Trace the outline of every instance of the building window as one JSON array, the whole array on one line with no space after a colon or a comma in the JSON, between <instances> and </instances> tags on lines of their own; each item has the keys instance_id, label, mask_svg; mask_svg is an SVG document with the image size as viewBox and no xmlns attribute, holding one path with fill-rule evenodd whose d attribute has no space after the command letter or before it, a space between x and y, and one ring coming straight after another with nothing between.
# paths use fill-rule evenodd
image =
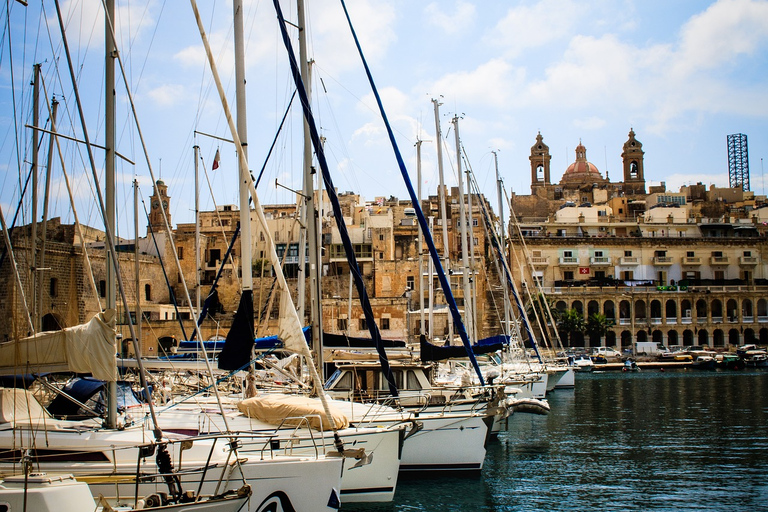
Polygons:
<instances>
[{"instance_id":1,"label":"building window","mask_svg":"<svg viewBox=\"0 0 768 512\"><path fill-rule=\"evenodd\" d=\"M382 241L384 240L384 234L382 233L380 234L379 235L379 240Z\"/></svg>"},{"instance_id":2,"label":"building window","mask_svg":"<svg viewBox=\"0 0 768 512\"><path fill-rule=\"evenodd\" d=\"M574 272L572 271L564 271L563 274L563 279L566 280L573 280L574 278Z\"/></svg>"},{"instance_id":3,"label":"building window","mask_svg":"<svg viewBox=\"0 0 768 512\"><path fill-rule=\"evenodd\" d=\"M359 330L364 331L368 330L367 322L365 318L361 318L360 320L359 318Z\"/></svg>"},{"instance_id":4,"label":"building window","mask_svg":"<svg viewBox=\"0 0 768 512\"><path fill-rule=\"evenodd\" d=\"M686 256L686 257L691 258L695 257L695 252L693 251L687 251Z\"/></svg>"},{"instance_id":5,"label":"building window","mask_svg":"<svg viewBox=\"0 0 768 512\"><path fill-rule=\"evenodd\" d=\"M479 245L479 241L477 237L474 237L473 240L473 244L474 246L478 246Z\"/></svg>"},{"instance_id":6,"label":"building window","mask_svg":"<svg viewBox=\"0 0 768 512\"><path fill-rule=\"evenodd\" d=\"M602 250L597 250L594 252L594 256L597 258L602 258L604 255Z\"/></svg>"},{"instance_id":7,"label":"building window","mask_svg":"<svg viewBox=\"0 0 768 512\"><path fill-rule=\"evenodd\" d=\"M382 318L381 321L381 329L384 330L389 330L390 328L390 319L388 318Z\"/></svg>"},{"instance_id":8,"label":"building window","mask_svg":"<svg viewBox=\"0 0 768 512\"><path fill-rule=\"evenodd\" d=\"M563 257L568 258L572 258L573 256L573 252L569 250L565 250L563 253Z\"/></svg>"},{"instance_id":9,"label":"building window","mask_svg":"<svg viewBox=\"0 0 768 512\"><path fill-rule=\"evenodd\" d=\"M415 288L415 277L411 275L410 275L406 277L406 284L408 289L410 290L414 290Z\"/></svg>"},{"instance_id":10,"label":"building window","mask_svg":"<svg viewBox=\"0 0 768 512\"><path fill-rule=\"evenodd\" d=\"M106 281L104 280L100 280L99 283L99 291L100 297L105 298L107 293L106 290Z\"/></svg>"},{"instance_id":11,"label":"building window","mask_svg":"<svg viewBox=\"0 0 768 512\"><path fill-rule=\"evenodd\" d=\"M724 280L725 278L725 271L721 270L718 270L714 271L714 276L715 280Z\"/></svg>"},{"instance_id":12,"label":"building window","mask_svg":"<svg viewBox=\"0 0 768 512\"><path fill-rule=\"evenodd\" d=\"M260 242L264 242L265 240L264 232L263 231L259 233L259 236Z\"/></svg>"},{"instance_id":13,"label":"building window","mask_svg":"<svg viewBox=\"0 0 768 512\"><path fill-rule=\"evenodd\" d=\"M624 257L632 257L632 251L630 250L625 250L624 253Z\"/></svg>"},{"instance_id":14,"label":"building window","mask_svg":"<svg viewBox=\"0 0 768 512\"><path fill-rule=\"evenodd\" d=\"M279 232L276 231L274 234L274 240L275 242L279 241L280 237L279 236Z\"/></svg>"},{"instance_id":15,"label":"building window","mask_svg":"<svg viewBox=\"0 0 768 512\"><path fill-rule=\"evenodd\" d=\"M381 259L383 259L384 255L383 256L383 252L379 252L378 254L378 258Z\"/></svg>"},{"instance_id":16,"label":"building window","mask_svg":"<svg viewBox=\"0 0 768 512\"><path fill-rule=\"evenodd\" d=\"M51 278L50 281L49 291L50 297L57 297L58 293L58 279L56 278Z\"/></svg>"},{"instance_id":17,"label":"building window","mask_svg":"<svg viewBox=\"0 0 768 512\"><path fill-rule=\"evenodd\" d=\"M145 300L150 301L152 300L151 289L151 285L149 284L145 284Z\"/></svg>"},{"instance_id":18,"label":"building window","mask_svg":"<svg viewBox=\"0 0 768 512\"><path fill-rule=\"evenodd\" d=\"M623 280L629 281L633 280L633 271L629 270L627 271L622 271L621 275Z\"/></svg>"},{"instance_id":19,"label":"building window","mask_svg":"<svg viewBox=\"0 0 768 512\"><path fill-rule=\"evenodd\" d=\"M347 318L339 318L337 322L337 327L339 331L347 331L348 325L348 323Z\"/></svg>"},{"instance_id":20,"label":"building window","mask_svg":"<svg viewBox=\"0 0 768 512\"><path fill-rule=\"evenodd\" d=\"M184 253L183 249L185 249L181 246L177 247L177 255L179 260L183 260L184 258Z\"/></svg>"},{"instance_id":21,"label":"building window","mask_svg":"<svg viewBox=\"0 0 768 512\"><path fill-rule=\"evenodd\" d=\"M751 257L751 251L744 251L743 256L746 257Z\"/></svg>"}]
</instances>

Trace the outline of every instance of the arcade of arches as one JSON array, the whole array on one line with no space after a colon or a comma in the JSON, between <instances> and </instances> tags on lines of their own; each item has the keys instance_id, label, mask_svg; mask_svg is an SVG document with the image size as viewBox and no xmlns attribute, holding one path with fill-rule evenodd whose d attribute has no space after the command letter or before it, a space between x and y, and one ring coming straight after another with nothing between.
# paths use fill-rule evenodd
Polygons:
<instances>
[{"instance_id":1,"label":"arcade of arches","mask_svg":"<svg viewBox=\"0 0 768 512\"><path fill-rule=\"evenodd\" d=\"M736 346L751 343L768 344L768 299L763 297L723 295L673 294L623 294L602 298L557 298L554 302L557 309L561 311L572 309L583 313L585 321L594 313L602 313L613 324L600 344L606 346L632 347L633 342L657 342L667 346L680 345L687 346L698 345L716 347ZM577 338L573 346L590 346L589 336Z\"/></svg>"}]
</instances>

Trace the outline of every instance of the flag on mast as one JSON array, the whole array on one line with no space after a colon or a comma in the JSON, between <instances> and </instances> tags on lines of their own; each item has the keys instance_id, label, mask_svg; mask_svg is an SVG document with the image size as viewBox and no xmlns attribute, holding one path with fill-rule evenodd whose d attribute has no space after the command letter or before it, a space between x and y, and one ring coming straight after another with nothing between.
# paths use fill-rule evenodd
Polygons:
<instances>
[{"instance_id":1,"label":"flag on mast","mask_svg":"<svg viewBox=\"0 0 768 512\"><path fill-rule=\"evenodd\" d=\"M220 158L220 152L218 148L217 149L213 162L212 166L212 170L216 170L219 166Z\"/></svg>"}]
</instances>

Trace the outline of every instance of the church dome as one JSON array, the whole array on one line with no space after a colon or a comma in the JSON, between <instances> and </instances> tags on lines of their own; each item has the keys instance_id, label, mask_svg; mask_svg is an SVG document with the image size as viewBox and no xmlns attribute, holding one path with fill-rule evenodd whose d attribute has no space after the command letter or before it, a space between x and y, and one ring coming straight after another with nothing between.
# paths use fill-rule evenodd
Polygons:
<instances>
[{"instance_id":1,"label":"church dome","mask_svg":"<svg viewBox=\"0 0 768 512\"><path fill-rule=\"evenodd\" d=\"M561 180L561 184L570 183L588 183L603 182L604 180L600 172L595 165L588 161L586 157L586 148L580 142L576 149L576 160L566 170Z\"/></svg>"}]
</instances>

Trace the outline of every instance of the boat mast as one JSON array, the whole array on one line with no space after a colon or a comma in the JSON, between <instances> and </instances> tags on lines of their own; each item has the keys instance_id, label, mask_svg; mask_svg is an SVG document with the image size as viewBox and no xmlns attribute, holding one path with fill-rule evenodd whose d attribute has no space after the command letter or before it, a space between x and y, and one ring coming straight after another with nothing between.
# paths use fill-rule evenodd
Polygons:
<instances>
[{"instance_id":1,"label":"boat mast","mask_svg":"<svg viewBox=\"0 0 768 512\"><path fill-rule=\"evenodd\" d=\"M104 4L106 12L105 21L105 151L105 206L106 214L105 223L110 234L114 237L116 225L115 194L115 70L116 44L113 39L115 6L114 0L105 0ZM106 253L106 310L116 309L116 277L113 256L109 248L109 244L105 244L107 248ZM117 382L108 382L107 421L107 428L117 428ZM116 318L112 322L111 328L115 326Z\"/></svg>"},{"instance_id":2,"label":"boat mast","mask_svg":"<svg viewBox=\"0 0 768 512\"><path fill-rule=\"evenodd\" d=\"M194 154L195 196L195 286L196 306L197 316L201 311L201 278L200 271L201 267L200 240L200 220L199 189L199 145L193 146ZM202 343L203 340L197 340Z\"/></svg>"},{"instance_id":3,"label":"boat mast","mask_svg":"<svg viewBox=\"0 0 768 512\"><path fill-rule=\"evenodd\" d=\"M462 256L464 303L465 314L464 317L471 343L476 341L476 333L474 327L474 312L472 306L472 296L468 273L469 271L469 246L467 238L467 226L461 160L461 151L458 122L458 116L454 116L452 120L454 127L456 149L459 198L460 211L459 214L460 234L461 240L460 247Z\"/></svg>"},{"instance_id":4,"label":"boat mast","mask_svg":"<svg viewBox=\"0 0 768 512\"><path fill-rule=\"evenodd\" d=\"M33 85L33 125L34 125L32 137L32 160L31 164L32 180L31 207L31 233L29 247L29 264L28 269L31 302L34 327L34 331L40 331L40 326L36 293L37 274L36 270L37 246L37 207L38 185L37 181L38 167L38 156L39 136L37 128L39 125L39 94L40 76L41 64L35 64L33 68L34 72Z\"/></svg>"},{"instance_id":5,"label":"boat mast","mask_svg":"<svg viewBox=\"0 0 768 512\"><path fill-rule=\"evenodd\" d=\"M242 0L233 0L235 69L236 103L236 116L237 130L241 146L237 150L242 151L247 160L248 155L247 148L247 127L246 104L245 75L245 61L243 26L243 13ZM241 265L243 297L249 297L252 302L252 289L253 285L250 212L248 184L251 180L249 169L239 165L239 182L240 225L241 233Z\"/></svg>"},{"instance_id":6,"label":"boat mast","mask_svg":"<svg viewBox=\"0 0 768 512\"><path fill-rule=\"evenodd\" d=\"M47 228L48 212L53 155L53 149L56 139L56 118L58 107L58 102L54 97L51 102L50 113L50 119L51 131L46 166L46 178L44 192L41 242L40 261L36 274L38 282L38 309L42 308L43 300L43 274L47 269L45 265L45 261L47 234ZM38 332L42 330L42 319L38 312Z\"/></svg>"},{"instance_id":7,"label":"boat mast","mask_svg":"<svg viewBox=\"0 0 768 512\"><path fill-rule=\"evenodd\" d=\"M438 193L440 204L440 211L442 223L444 257L443 268L450 276L449 244L448 231L448 221L446 213L446 194L443 169L442 154L442 137L439 120L439 108L440 104L437 99L432 99L434 106L434 110L436 130L436 139L438 163L439 181L439 188ZM453 322L448 319L448 328L449 334L447 343L451 344L453 336Z\"/></svg>"},{"instance_id":8,"label":"boat mast","mask_svg":"<svg viewBox=\"0 0 768 512\"><path fill-rule=\"evenodd\" d=\"M303 152L304 172L303 188L306 204L307 243L309 248L310 310L310 323L312 331L312 339L318 375L324 380L324 365L322 335L322 324L320 282L320 265L321 261L319 255L320 247L318 233L318 211L315 199L320 200L320 188L316 199L313 181L314 173L311 165L312 161L312 144L309 124L307 118L303 115L304 148ZM301 79L309 99L311 95L309 62L307 54L305 8L304 0L297 0L297 7L299 38L299 60ZM300 245L301 255L306 250L304 245ZM303 304L304 296L303 292L299 299ZM304 315L299 315L302 320Z\"/></svg>"},{"instance_id":9,"label":"boat mast","mask_svg":"<svg viewBox=\"0 0 768 512\"><path fill-rule=\"evenodd\" d=\"M141 300L140 274L139 249L139 188L138 179L134 179L134 222L135 240L134 247L135 269L135 298L136 332L139 342L143 341L142 334L142 313L140 304ZM122 347L118 347L118 354L123 352ZM139 357L138 353L135 357ZM122 356L127 358L127 355ZM143 346L142 351L143 354Z\"/></svg>"},{"instance_id":10,"label":"boat mast","mask_svg":"<svg viewBox=\"0 0 768 512\"><path fill-rule=\"evenodd\" d=\"M419 287L420 322L420 334L425 334L425 307L424 288L423 255L422 246L423 242L422 238L423 236L420 224L419 226L418 235L418 249L419 261L418 265ZM423 141L418 138L416 144L417 154L417 181L418 179L417 189L418 201L421 201L422 196L421 159L421 146Z\"/></svg>"},{"instance_id":11,"label":"boat mast","mask_svg":"<svg viewBox=\"0 0 768 512\"><path fill-rule=\"evenodd\" d=\"M504 207L502 195L503 183L499 175L498 160L498 156L496 151L492 151L494 158L497 187L497 195L500 220L499 239L501 248L505 258L507 257L505 232L506 230L504 214ZM503 331L505 335L510 336L510 306L508 294L507 280L502 277L504 309L504 326Z\"/></svg>"}]
</instances>

